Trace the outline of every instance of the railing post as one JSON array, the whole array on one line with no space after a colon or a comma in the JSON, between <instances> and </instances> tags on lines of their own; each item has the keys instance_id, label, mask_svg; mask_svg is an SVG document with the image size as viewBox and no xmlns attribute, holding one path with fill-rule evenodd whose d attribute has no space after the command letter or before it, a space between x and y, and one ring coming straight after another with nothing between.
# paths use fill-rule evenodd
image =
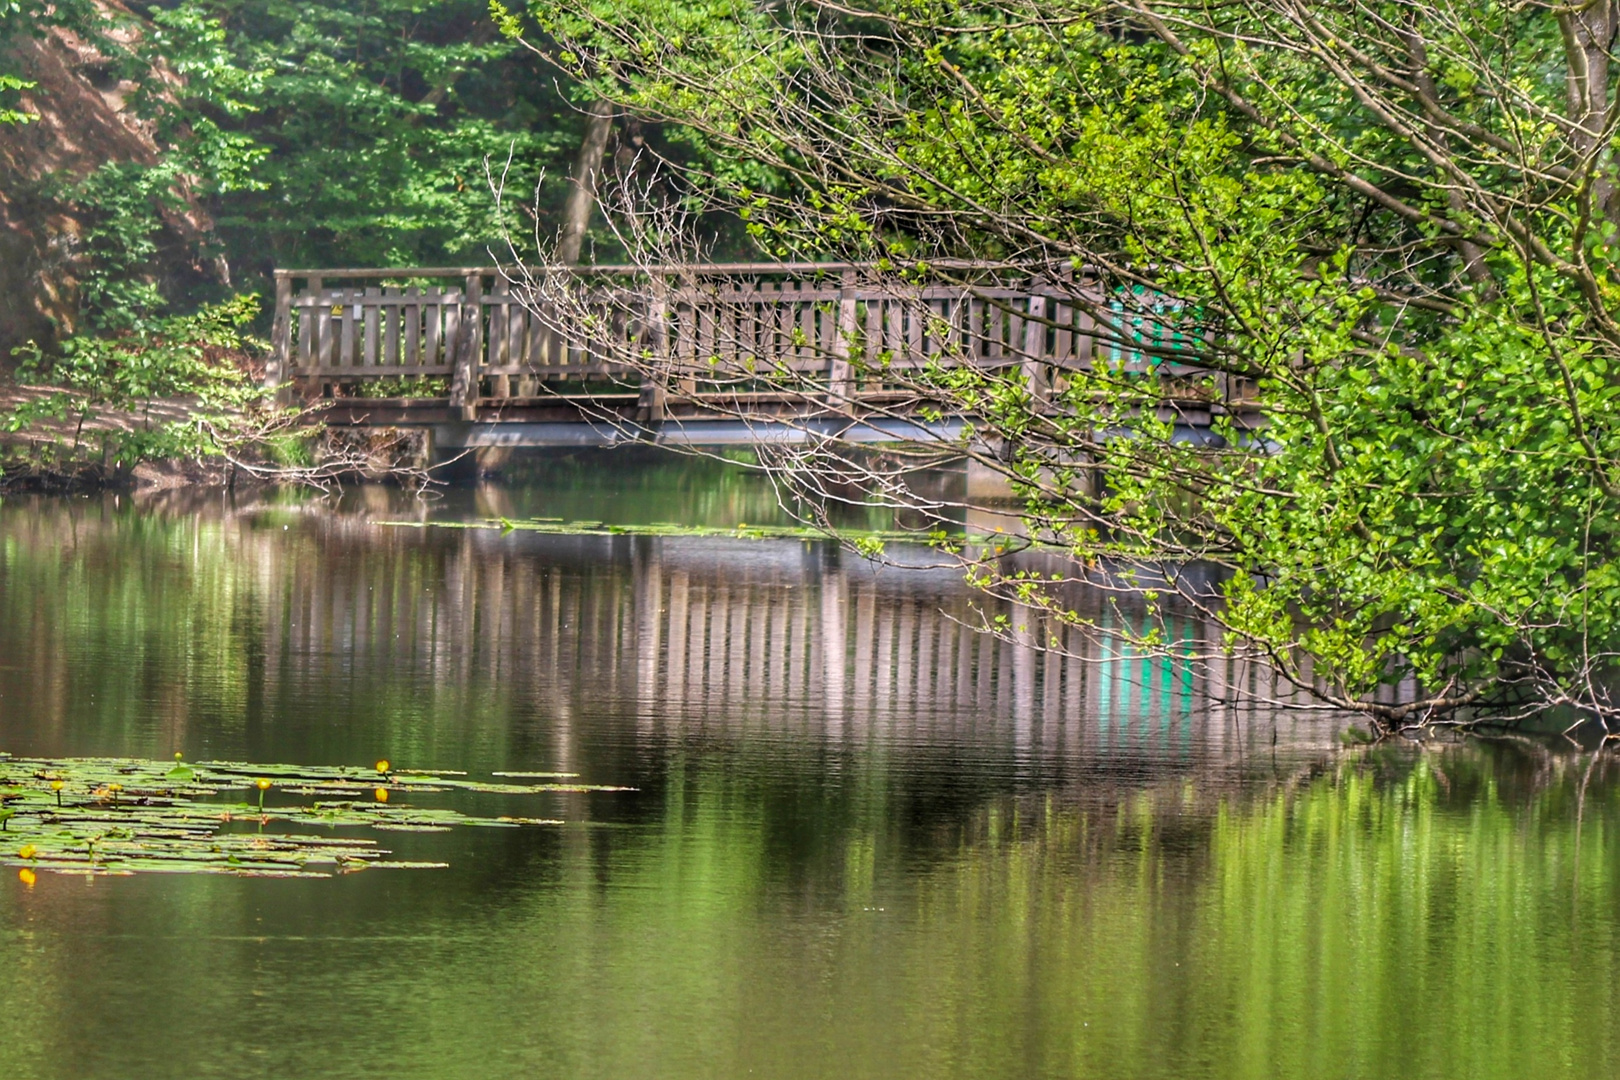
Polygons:
<instances>
[{"instance_id":1,"label":"railing post","mask_svg":"<svg viewBox=\"0 0 1620 1080\"><path fill-rule=\"evenodd\" d=\"M693 274L688 276L685 294L686 312L681 314L682 294L678 279L672 302L679 328L671 362L671 368L679 393L690 401L697 388L694 370L698 362L703 314L701 310L702 298L697 277Z\"/></svg>"},{"instance_id":2,"label":"railing post","mask_svg":"<svg viewBox=\"0 0 1620 1080\"><path fill-rule=\"evenodd\" d=\"M641 421L653 427L663 424L667 414L668 379L671 366L668 327L668 282L660 273L652 281L647 314L647 340L650 347L650 372L643 370L638 411Z\"/></svg>"},{"instance_id":3,"label":"railing post","mask_svg":"<svg viewBox=\"0 0 1620 1080\"><path fill-rule=\"evenodd\" d=\"M842 271L837 331L832 341L832 358L830 367L828 400L830 404L841 404L847 410L853 410L855 393L853 370L850 358L857 325L857 302L856 273L852 268Z\"/></svg>"},{"instance_id":4,"label":"railing post","mask_svg":"<svg viewBox=\"0 0 1620 1080\"><path fill-rule=\"evenodd\" d=\"M450 395L452 407L459 408L461 419L471 421L477 418L482 345L482 273L467 274L462 308L455 345L455 363Z\"/></svg>"},{"instance_id":5,"label":"railing post","mask_svg":"<svg viewBox=\"0 0 1620 1080\"><path fill-rule=\"evenodd\" d=\"M328 355L332 350L330 310L324 306L325 299L324 276L311 276L306 279L306 291L314 300L316 306L309 309L310 319L311 343L309 353L309 369L316 370L329 365L332 358ZM297 385L304 394L320 393L322 388L317 377L306 371L299 379ZM299 344L299 351L304 352L303 344Z\"/></svg>"},{"instance_id":6,"label":"railing post","mask_svg":"<svg viewBox=\"0 0 1620 1080\"><path fill-rule=\"evenodd\" d=\"M499 303L491 311L486 360L490 367L510 365L510 326L512 318L509 284L504 275L496 275L492 291ZM506 373L491 375L491 396L503 400L511 397L511 381Z\"/></svg>"},{"instance_id":7,"label":"railing post","mask_svg":"<svg viewBox=\"0 0 1620 1080\"><path fill-rule=\"evenodd\" d=\"M277 405L286 405L290 399L289 374L291 359L291 320L292 286L291 275L277 270L274 275L275 285L275 309L272 328L271 349L266 367L265 388L273 392L273 399Z\"/></svg>"},{"instance_id":8,"label":"railing post","mask_svg":"<svg viewBox=\"0 0 1620 1080\"><path fill-rule=\"evenodd\" d=\"M1022 347L1024 358L1021 365L1030 394L1037 404L1044 404L1048 397L1044 367L1046 332L1046 297L1033 292L1038 285L1038 280L1033 283L1028 302Z\"/></svg>"}]
</instances>

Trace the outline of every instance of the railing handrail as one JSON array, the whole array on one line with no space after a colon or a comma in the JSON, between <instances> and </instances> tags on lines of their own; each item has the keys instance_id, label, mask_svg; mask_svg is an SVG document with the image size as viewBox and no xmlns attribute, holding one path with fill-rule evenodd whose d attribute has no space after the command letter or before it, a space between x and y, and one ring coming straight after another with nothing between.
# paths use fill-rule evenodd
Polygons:
<instances>
[{"instance_id":1,"label":"railing handrail","mask_svg":"<svg viewBox=\"0 0 1620 1080\"><path fill-rule=\"evenodd\" d=\"M616 276L695 274L701 276L716 276L728 274L776 274L833 273L880 269L884 264L874 262L742 262L687 264L599 264L570 267L569 272L581 275L602 274ZM466 277L474 274L503 275L508 269L498 266L428 267L293 269L273 269L274 278L343 278L376 279L399 277ZM980 260L943 259L926 261L926 267L949 270L1012 271L1024 274L1050 271L1055 268L1068 272L1071 268L1067 261L1035 262L988 262ZM903 264L893 263L890 267L896 271L907 269Z\"/></svg>"}]
</instances>

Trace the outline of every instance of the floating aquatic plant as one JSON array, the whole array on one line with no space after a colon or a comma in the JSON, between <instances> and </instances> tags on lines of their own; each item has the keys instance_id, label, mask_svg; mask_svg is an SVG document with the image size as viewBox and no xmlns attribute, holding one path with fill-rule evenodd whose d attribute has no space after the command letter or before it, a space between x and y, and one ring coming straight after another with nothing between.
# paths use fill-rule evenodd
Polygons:
<instances>
[{"instance_id":1,"label":"floating aquatic plant","mask_svg":"<svg viewBox=\"0 0 1620 1080\"><path fill-rule=\"evenodd\" d=\"M623 791L628 788L572 783L515 784L468 779L465 773L402 770L378 761L377 769L213 762L192 765L123 758L32 759L0 754L0 826L6 827L0 865L20 866L19 879L32 885L36 870L78 874L201 873L286 877L327 876L371 867L438 868L444 863L395 861L375 839L343 830L442 832L458 826L513 827L562 824L556 820L514 816L477 816L389 797L455 791L528 796L546 792ZM281 797L306 796L306 802L266 806L265 796L273 787ZM232 796L257 790L257 805Z\"/></svg>"},{"instance_id":2,"label":"floating aquatic plant","mask_svg":"<svg viewBox=\"0 0 1620 1080\"><path fill-rule=\"evenodd\" d=\"M662 523L642 524L611 524L586 520L565 522L560 519L540 518L515 520L502 517L477 521L373 521L373 525L408 528L470 529L537 532L545 534L595 536L630 535L672 537L708 537L755 540L827 540L835 537L823 530L806 526L771 526L740 524L733 528ZM850 528L838 530L837 537L880 543L887 541L919 543L923 544L944 542L951 537L946 531L875 530ZM954 539L981 540L985 538L971 535Z\"/></svg>"}]
</instances>

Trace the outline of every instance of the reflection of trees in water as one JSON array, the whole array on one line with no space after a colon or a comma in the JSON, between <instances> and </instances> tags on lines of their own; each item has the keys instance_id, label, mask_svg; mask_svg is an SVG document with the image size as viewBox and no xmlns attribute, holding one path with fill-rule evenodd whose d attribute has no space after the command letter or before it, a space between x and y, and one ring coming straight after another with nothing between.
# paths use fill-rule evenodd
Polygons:
<instances>
[{"instance_id":1,"label":"reflection of trees in water","mask_svg":"<svg viewBox=\"0 0 1620 1080\"><path fill-rule=\"evenodd\" d=\"M378 531L357 518L288 509L167 518L81 500L0 509L0 716L9 737L33 728L71 738L78 710L149 753L194 724L252 741L307 727L315 756L352 755L385 739L417 756L534 754L622 777L653 747L667 764L638 828L568 830L511 855L546 868L469 867L417 894L396 887L334 909L328 895L279 896L267 913L338 934L438 917L452 931L476 898L503 897L479 925L489 949L434 953L439 986L485 985L497 957L505 1006L593 1027L593 1051L620 1071L644 1073L693 1030L725 1033L699 1071L717 1076L743 1060L784 1076L825 1060L857 1060L879 1075L1607 1075L1620 1053L1613 975L1620 963L1620 762L1475 743L1421 751L1406 747L1271 757L1269 720L1222 718L1196 676L1124 654L1086 664L968 633L966 599L948 575L878 573L816 547ZM466 1008L403 977L390 1007L438 1050L493 1045L510 1027L509 1011ZM241 947L230 969L251 971L264 946L163 940L192 973ZM75 972L103 964L104 935L73 936L85 959ZM178 917L150 893L154 925ZM787 1057L783 1031L815 1043Z\"/></svg>"},{"instance_id":2,"label":"reflection of trees in water","mask_svg":"<svg viewBox=\"0 0 1620 1080\"><path fill-rule=\"evenodd\" d=\"M611 1032L602 1045L629 1048L614 1063L633 1071L689 1029L726 1032L705 1072L803 1075L799 1061L776 1055L767 1032L814 1041L815 1061L855 1060L855 1075L1535 1077L1607 1075L1620 1047L1612 978L1620 959L1620 802L1611 775L1591 779L1580 824L1574 811L1588 759L1499 750L1472 742L1441 750L1403 747L1345 753L1311 772L1223 785L1198 776L1140 787L1106 782L1023 796L988 794L957 814L910 820L904 792L868 759L841 786L842 798L818 802L772 776L696 755L679 763L656 822L565 856L558 876L580 888L575 904L539 895L514 909L512 963L542 965L554 955L591 955L590 978L557 987L557 1004L602 1014Z\"/></svg>"},{"instance_id":3,"label":"reflection of trees in water","mask_svg":"<svg viewBox=\"0 0 1620 1080\"><path fill-rule=\"evenodd\" d=\"M948 571L882 570L831 546L780 542L439 532L379 528L367 522L391 511L384 496L344 514L296 503L172 515L134 512L107 501L40 501L4 514L7 623L0 630L12 655L29 655L35 704L59 724L75 678L97 683L97 722L125 724L134 738L152 701L169 732L158 751L178 742L194 709L248 739L290 722L349 727L404 751L426 752L450 731L476 732L487 745L534 738L568 761L577 751L570 727L582 711L606 722L633 720L646 737L767 731L812 740L873 736L915 747L978 745L1037 769L1045 758L1108 753L1201 761L1239 753L1258 722L1321 743L1320 719L1235 713L1221 703L1241 670L1219 674L1130 648L1126 625L1119 639L1086 635L1002 605L1023 632L1012 640L977 633L982 601ZM1200 642L1207 628L1172 616L1172 634ZM1104 626L1122 615L1090 598ZM118 657L115 664L68 664L92 656Z\"/></svg>"},{"instance_id":4,"label":"reflection of trees in water","mask_svg":"<svg viewBox=\"0 0 1620 1080\"><path fill-rule=\"evenodd\" d=\"M960 994L966 970L985 981L987 999L1005 998L1003 1020L1019 1031L1019 1015L1040 1017L1029 1036L1055 1071L1107 1061L1109 1075L1476 1076L1600 1075L1610 1071L1620 1046L1614 975L1620 956L1615 913L1620 904L1620 799L1611 762L1589 783L1579 818L1576 807L1589 758L1506 752L1469 742L1446 751L1383 750L1348 756L1314 779L1192 809L1170 795L1138 795L1111 805L1032 801L984 807L956 859L930 872L914 901L925 928L897 963ZM943 1038L950 1019L918 1002L918 1021ZM997 1049L979 1046L989 1066Z\"/></svg>"}]
</instances>

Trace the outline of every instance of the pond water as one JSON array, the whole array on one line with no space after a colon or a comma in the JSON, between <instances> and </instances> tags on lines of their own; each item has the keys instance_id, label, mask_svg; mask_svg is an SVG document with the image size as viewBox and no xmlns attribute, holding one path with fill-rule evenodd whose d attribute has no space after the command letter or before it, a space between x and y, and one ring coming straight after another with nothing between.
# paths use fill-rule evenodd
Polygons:
<instances>
[{"instance_id":1,"label":"pond water","mask_svg":"<svg viewBox=\"0 0 1620 1080\"><path fill-rule=\"evenodd\" d=\"M1212 703L1207 686L1166 665L1130 658L1088 663L974 635L975 602L950 570L881 570L828 544L712 538L583 537L379 526L378 519L528 516L729 525L782 519L757 477L713 463L602 455L545 461L505 485L453 491L425 507L381 488L330 501L288 496L13 498L0 503L0 749L28 755L129 755L460 769L564 772L637 791L447 801L462 808L563 818L563 826L386 837L400 857L449 861L448 871L374 870L321 881L168 876L0 879L0 1046L15 1077L1178 1077L1598 1077L1620 1069L1620 774L1605 761L1524 741L1345 749L1331 720L1296 712L1235 712Z\"/></svg>"}]
</instances>

